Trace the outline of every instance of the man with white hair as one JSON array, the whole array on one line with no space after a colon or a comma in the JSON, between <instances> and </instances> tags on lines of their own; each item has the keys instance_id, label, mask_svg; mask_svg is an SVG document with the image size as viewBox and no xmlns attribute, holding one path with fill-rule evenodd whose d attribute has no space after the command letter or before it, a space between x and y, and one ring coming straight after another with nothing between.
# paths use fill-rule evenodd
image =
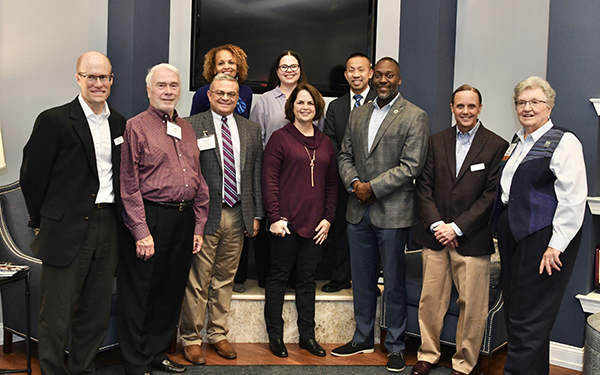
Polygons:
<instances>
[{"instance_id":1,"label":"man with white hair","mask_svg":"<svg viewBox=\"0 0 600 375\"><path fill-rule=\"evenodd\" d=\"M165 352L176 332L179 315L193 255L199 252L203 243L204 226L207 219L209 198L207 185L201 173L198 148L194 131L188 121L178 117L175 107L180 97L180 76L177 68L168 64L159 64L151 68L146 78L147 90L150 103L149 109L128 120L121 152L121 191L124 209L123 219L132 236L125 236L118 274L119 329L120 343L127 374L139 374L150 373L152 367L166 372L182 372L186 370L185 366L170 361Z\"/></svg>"}]
</instances>

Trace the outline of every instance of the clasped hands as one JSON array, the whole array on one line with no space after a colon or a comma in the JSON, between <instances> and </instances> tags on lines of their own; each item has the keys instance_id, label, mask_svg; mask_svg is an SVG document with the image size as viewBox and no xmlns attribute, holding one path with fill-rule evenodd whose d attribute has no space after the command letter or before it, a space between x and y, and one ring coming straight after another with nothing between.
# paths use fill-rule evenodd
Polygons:
<instances>
[{"instance_id":1,"label":"clasped hands","mask_svg":"<svg viewBox=\"0 0 600 375\"><path fill-rule=\"evenodd\" d=\"M136 247L136 256L140 259L146 261L152 257L155 253L155 247L152 235L148 235L148 236L139 240L135 241ZM193 248L192 253L197 254L201 250L203 243L203 235L194 235L193 242Z\"/></svg>"},{"instance_id":2,"label":"clasped hands","mask_svg":"<svg viewBox=\"0 0 600 375\"><path fill-rule=\"evenodd\" d=\"M442 244L442 245L447 246L454 248L458 247L457 235L453 228L451 224L443 223L433 228L433 232L435 236L436 240Z\"/></svg>"},{"instance_id":3,"label":"clasped hands","mask_svg":"<svg viewBox=\"0 0 600 375\"><path fill-rule=\"evenodd\" d=\"M329 230L332 224L326 219L322 219L319 223L315 230L316 234L313 239L317 245L321 244L327 239ZM287 234L291 234L291 233L288 227L288 222L285 220L279 220L271 225L269 230L274 236L283 237Z\"/></svg>"},{"instance_id":4,"label":"clasped hands","mask_svg":"<svg viewBox=\"0 0 600 375\"><path fill-rule=\"evenodd\" d=\"M364 202L370 204L374 203L377 199L372 189L370 182L366 182L364 183L359 180L357 180L352 183L352 189L353 187L352 193L354 193L359 201L360 202Z\"/></svg>"}]
</instances>

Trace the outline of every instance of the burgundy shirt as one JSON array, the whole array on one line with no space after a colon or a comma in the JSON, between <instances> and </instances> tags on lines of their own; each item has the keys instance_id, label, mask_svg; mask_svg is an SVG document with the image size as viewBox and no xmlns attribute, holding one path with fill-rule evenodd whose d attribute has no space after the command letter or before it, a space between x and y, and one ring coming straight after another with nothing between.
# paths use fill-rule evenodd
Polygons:
<instances>
[{"instance_id":1,"label":"burgundy shirt","mask_svg":"<svg viewBox=\"0 0 600 375\"><path fill-rule=\"evenodd\" d=\"M173 118L149 105L149 109L128 120L123 136L124 142L121 147L121 196L124 208L123 213L124 221L136 241L151 235L147 225L143 199L158 202L173 202L192 201L195 215L195 235L203 235L208 212L209 195L207 185L201 173L199 158L199 149L196 142L196 135L190 123L174 114ZM171 121L181 127L181 140L167 134L167 121Z\"/></svg>"},{"instance_id":2,"label":"burgundy shirt","mask_svg":"<svg viewBox=\"0 0 600 375\"><path fill-rule=\"evenodd\" d=\"M288 219L291 226L301 237L312 238L316 234L315 229L322 219L334 223L337 200L338 179L337 164L331 140L314 126L314 137L305 137L291 122L281 129L274 132L266 146L263 157L262 183L264 200L269 222L274 223L282 217ZM314 172L314 188L311 183L311 174L310 161L316 149Z\"/></svg>"}]
</instances>

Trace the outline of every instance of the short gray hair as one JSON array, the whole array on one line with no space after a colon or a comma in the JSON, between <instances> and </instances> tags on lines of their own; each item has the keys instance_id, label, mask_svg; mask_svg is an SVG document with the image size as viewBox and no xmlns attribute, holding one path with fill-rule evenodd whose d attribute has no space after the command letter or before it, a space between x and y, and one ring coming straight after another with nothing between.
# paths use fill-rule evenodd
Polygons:
<instances>
[{"instance_id":1,"label":"short gray hair","mask_svg":"<svg viewBox=\"0 0 600 375\"><path fill-rule=\"evenodd\" d=\"M537 76L532 76L516 84L514 91L514 99L515 103L516 103L521 92L527 89L535 89L539 88L543 91L546 98L546 104L551 110L554 106L556 94L555 90L550 86L549 82L544 79Z\"/></svg>"},{"instance_id":2,"label":"short gray hair","mask_svg":"<svg viewBox=\"0 0 600 375\"><path fill-rule=\"evenodd\" d=\"M162 68L166 68L170 70L175 73L178 77L179 81L181 81L181 79L179 71L176 67L170 64L166 63L160 63L150 68L146 77L146 85L147 87L151 87L152 83L152 79L154 74L158 69Z\"/></svg>"},{"instance_id":3,"label":"short gray hair","mask_svg":"<svg viewBox=\"0 0 600 375\"><path fill-rule=\"evenodd\" d=\"M238 83L236 78L224 73L220 73L216 75L211 82L210 87L211 90L215 81L232 81ZM239 83L238 85L238 92L239 90Z\"/></svg>"}]
</instances>

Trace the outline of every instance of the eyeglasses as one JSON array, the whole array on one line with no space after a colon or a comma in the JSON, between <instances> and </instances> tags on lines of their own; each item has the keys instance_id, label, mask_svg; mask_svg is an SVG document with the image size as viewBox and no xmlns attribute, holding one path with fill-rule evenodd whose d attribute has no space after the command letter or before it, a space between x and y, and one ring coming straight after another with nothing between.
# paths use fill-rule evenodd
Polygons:
<instances>
[{"instance_id":1,"label":"eyeglasses","mask_svg":"<svg viewBox=\"0 0 600 375\"><path fill-rule=\"evenodd\" d=\"M225 92L220 90L216 91L208 90L212 93L216 95L219 99L225 97L223 96L227 96L233 99L235 99L238 95L238 93L232 91L230 92Z\"/></svg>"},{"instance_id":2,"label":"eyeglasses","mask_svg":"<svg viewBox=\"0 0 600 375\"><path fill-rule=\"evenodd\" d=\"M102 83L107 83L113 76L113 74L107 75L101 75L95 76L97 75L91 75L80 73L78 73L79 76L85 79L87 83L92 84L96 83L96 82L99 78Z\"/></svg>"},{"instance_id":3,"label":"eyeglasses","mask_svg":"<svg viewBox=\"0 0 600 375\"><path fill-rule=\"evenodd\" d=\"M537 99L533 99L528 101L522 100L516 101L515 103L517 108L522 109L529 103L530 104L532 108L536 108L542 104L543 102L545 105L546 101Z\"/></svg>"},{"instance_id":4,"label":"eyeglasses","mask_svg":"<svg viewBox=\"0 0 600 375\"><path fill-rule=\"evenodd\" d=\"M292 65L279 65L278 68L281 72L285 72L289 70L290 70L293 72L294 72L298 71L299 67L299 65L298 64L294 64Z\"/></svg>"}]
</instances>

